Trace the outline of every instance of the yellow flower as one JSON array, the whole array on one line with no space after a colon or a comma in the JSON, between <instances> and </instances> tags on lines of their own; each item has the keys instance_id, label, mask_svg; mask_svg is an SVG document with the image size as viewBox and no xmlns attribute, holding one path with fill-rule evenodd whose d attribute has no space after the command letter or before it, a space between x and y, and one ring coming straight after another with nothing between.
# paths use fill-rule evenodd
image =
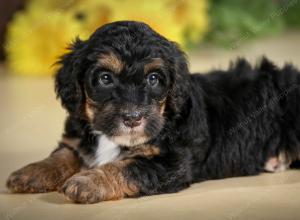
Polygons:
<instances>
[{"instance_id":1,"label":"yellow flower","mask_svg":"<svg viewBox=\"0 0 300 220\"><path fill-rule=\"evenodd\" d=\"M113 14L115 13L115 8L119 7L118 2L119 1L95 0L81 0L76 3L69 11L70 15L73 17L73 22L77 23L80 27L80 30L79 34L81 38L86 39L98 28L104 24L112 21Z\"/></svg>"},{"instance_id":2,"label":"yellow flower","mask_svg":"<svg viewBox=\"0 0 300 220\"><path fill-rule=\"evenodd\" d=\"M7 59L8 65L12 72L23 75L46 75L53 74L55 70L54 64L62 54L66 53L68 45L77 35L86 40L92 32L98 27L111 20L108 13L104 13L112 10L112 7L103 0L90 0L86 1L82 0L66 0L68 1L59 0L45 1L31 0L24 11L17 13L8 28L6 45Z\"/></svg>"},{"instance_id":3,"label":"yellow flower","mask_svg":"<svg viewBox=\"0 0 300 220\"><path fill-rule=\"evenodd\" d=\"M165 7L165 1L157 0L150 0L152 1L144 0L127 0L122 2L114 17L113 19L114 21L121 20L129 20L142 21L146 23L156 31L170 40L178 42L179 44L183 44L184 40L183 36L181 33L181 28L172 17L172 10Z\"/></svg>"},{"instance_id":4,"label":"yellow flower","mask_svg":"<svg viewBox=\"0 0 300 220\"><path fill-rule=\"evenodd\" d=\"M76 33L78 33L79 27L74 22L70 22L70 18L64 16L63 13L54 12L48 14L43 16L36 13L36 16L24 16L20 13L14 20L14 24L10 26L7 36L7 43L6 47L8 63L9 66L13 72L24 75L44 75L52 73L54 71L52 67L53 63L57 60L59 56L66 52L67 42L76 37Z\"/></svg>"},{"instance_id":5,"label":"yellow flower","mask_svg":"<svg viewBox=\"0 0 300 220\"><path fill-rule=\"evenodd\" d=\"M174 12L173 15L176 22L184 27L184 31L189 41L193 43L197 43L201 39L208 28L208 16L207 12L208 6L208 1L204 0L166 0L166 6L172 8Z\"/></svg>"}]
</instances>

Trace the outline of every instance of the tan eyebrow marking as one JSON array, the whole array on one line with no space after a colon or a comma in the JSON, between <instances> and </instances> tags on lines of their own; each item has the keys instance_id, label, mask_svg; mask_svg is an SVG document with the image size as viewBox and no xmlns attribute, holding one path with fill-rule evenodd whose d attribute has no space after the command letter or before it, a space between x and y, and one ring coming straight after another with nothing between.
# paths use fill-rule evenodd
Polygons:
<instances>
[{"instance_id":1,"label":"tan eyebrow marking","mask_svg":"<svg viewBox=\"0 0 300 220\"><path fill-rule=\"evenodd\" d=\"M146 74L150 72L152 70L158 69L159 68L163 66L163 60L160 58L154 58L153 57L152 62L148 63L144 66L144 73Z\"/></svg>"},{"instance_id":2,"label":"tan eyebrow marking","mask_svg":"<svg viewBox=\"0 0 300 220\"><path fill-rule=\"evenodd\" d=\"M110 70L115 73L120 73L124 67L124 63L114 54L112 52L108 54L101 54L99 57L98 62L98 66L109 69Z\"/></svg>"}]
</instances>

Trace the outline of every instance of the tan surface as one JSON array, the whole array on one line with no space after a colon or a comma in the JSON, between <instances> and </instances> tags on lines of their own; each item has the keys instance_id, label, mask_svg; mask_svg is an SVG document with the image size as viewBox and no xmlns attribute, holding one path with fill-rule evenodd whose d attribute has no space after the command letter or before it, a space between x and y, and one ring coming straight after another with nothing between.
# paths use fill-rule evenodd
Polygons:
<instances>
[{"instance_id":1,"label":"tan surface","mask_svg":"<svg viewBox=\"0 0 300 220\"><path fill-rule=\"evenodd\" d=\"M55 99L52 79L48 78L38 79L1 76L0 81L0 192L0 219L12 220L23 219L93 219L189 219L224 219L233 220L237 219L250 220L259 219L264 220L268 219L273 220L293 220L300 219L300 170L295 170L277 174L265 174L253 177L234 178L221 180L211 181L195 184L190 188L179 193L102 203L91 205L80 205L68 203L60 194L55 193L28 195L10 195L5 188L5 180L10 172L30 162L41 159L49 154L59 139L65 114ZM207 70L212 67L226 67L230 59L235 57L239 54L245 54L252 60L265 53L281 65L283 60L293 61L300 66L300 34L293 33L272 39L261 40L255 44L249 44L238 51L224 51L209 49L192 53L191 62L191 70Z\"/></svg>"}]
</instances>

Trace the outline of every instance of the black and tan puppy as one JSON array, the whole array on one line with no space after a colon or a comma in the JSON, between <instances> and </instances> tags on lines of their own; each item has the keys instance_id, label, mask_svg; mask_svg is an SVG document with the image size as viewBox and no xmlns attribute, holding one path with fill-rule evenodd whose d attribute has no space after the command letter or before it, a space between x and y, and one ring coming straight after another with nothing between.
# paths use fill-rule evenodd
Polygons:
<instances>
[{"instance_id":1,"label":"black and tan puppy","mask_svg":"<svg viewBox=\"0 0 300 220\"><path fill-rule=\"evenodd\" d=\"M58 190L74 202L88 203L147 195L176 192L187 187L192 183L206 180L237 176L256 175L265 170L270 171L284 170L289 167L290 163L298 159L300 154L300 74L292 65L287 65L281 70L265 59L254 69L244 60L239 60L227 71L215 71L207 75L190 75L185 55L175 43L169 41L154 31L144 23L126 21L107 24L100 28L87 41L75 40L70 53L65 55L61 61L62 66L56 76L56 92L69 114L65 126L65 132L58 148L46 159L29 165L11 174L7 183L8 188L15 192L34 193Z\"/></svg>"}]
</instances>

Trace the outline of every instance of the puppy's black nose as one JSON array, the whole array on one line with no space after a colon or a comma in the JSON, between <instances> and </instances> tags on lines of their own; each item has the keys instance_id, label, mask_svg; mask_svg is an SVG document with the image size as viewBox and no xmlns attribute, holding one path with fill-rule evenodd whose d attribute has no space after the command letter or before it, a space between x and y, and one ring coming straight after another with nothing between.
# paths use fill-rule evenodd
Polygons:
<instances>
[{"instance_id":1,"label":"puppy's black nose","mask_svg":"<svg viewBox=\"0 0 300 220\"><path fill-rule=\"evenodd\" d=\"M140 125L142 121L142 115L141 113L137 111L135 111L128 113L124 113L123 116L123 122L125 126L130 127L132 128Z\"/></svg>"}]
</instances>

